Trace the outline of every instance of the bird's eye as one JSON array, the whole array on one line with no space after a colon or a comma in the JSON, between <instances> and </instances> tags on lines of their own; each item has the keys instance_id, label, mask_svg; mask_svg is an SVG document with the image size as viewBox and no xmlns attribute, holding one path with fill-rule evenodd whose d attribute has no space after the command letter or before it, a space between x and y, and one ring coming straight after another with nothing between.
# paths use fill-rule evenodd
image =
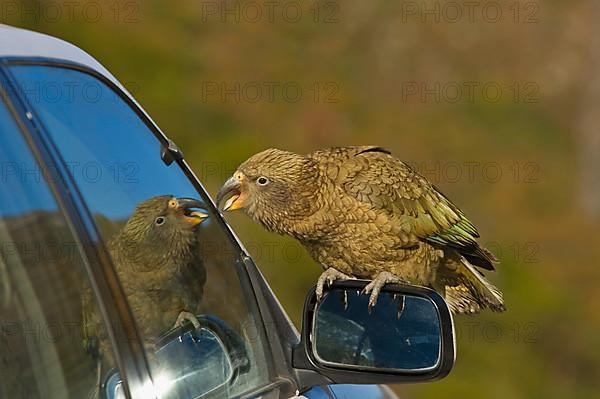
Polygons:
<instances>
[{"instance_id":1,"label":"bird's eye","mask_svg":"<svg viewBox=\"0 0 600 399\"><path fill-rule=\"evenodd\" d=\"M262 176L258 178L257 179L256 181L258 185L263 186L267 185L269 182L269 181L266 177Z\"/></svg>"},{"instance_id":2,"label":"bird's eye","mask_svg":"<svg viewBox=\"0 0 600 399\"><path fill-rule=\"evenodd\" d=\"M161 216L155 219L155 224L160 226L160 225L164 224L165 220L165 218Z\"/></svg>"}]
</instances>

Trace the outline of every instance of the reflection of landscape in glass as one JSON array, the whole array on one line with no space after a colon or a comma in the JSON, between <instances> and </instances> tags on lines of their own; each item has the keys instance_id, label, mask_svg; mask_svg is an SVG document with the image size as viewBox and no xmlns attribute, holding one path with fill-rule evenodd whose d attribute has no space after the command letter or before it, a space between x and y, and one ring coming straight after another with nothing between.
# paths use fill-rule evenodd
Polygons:
<instances>
[{"instance_id":1,"label":"reflection of landscape in glass","mask_svg":"<svg viewBox=\"0 0 600 399\"><path fill-rule=\"evenodd\" d=\"M368 296L353 292L348 292L348 307L345 309L341 292L331 291L323 300L317 309L315 335L316 351L321 359L327 362L367 367L398 369L417 369L433 367L439 361L441 343L439 319L436 307L427 299L410 296L404 296L404 307L399 315L400 296L396 298L388 293L382 293L377 304L369 315L368 306Z\"/></svg>"},{"instance_id":2,"label":"reflection of landscape in glass","mask_svg":"<svg viewBox=\"0 0 600 399\"><path fill-rule=\"evenodd\" d=\"M24 87L39 85L43 87L61 83L84 87L92 87L100 91L96 102L83 98L80 91L75 90L74 96L63 96L55 101L49 101L46 97L24 92L61 154L90 211L94 216L102 238L112 248L110 242L120 231L140 203L158 195L170 194L179 197L197 198L204 201L175 162L168 166L161 161L159 141L131 108L105 85L89 75L78 71L42 66L17 66L10 69ZM253 303L253 294L242 289L239 255L220 226L207 219L199 225L195 232L198 242L196 267L206 270L206 284L193 293L181 287L174 287L167 292L156 291L167 301L176 301L177 297L196 296L200 301L198 313L218 316L247 341L251 365L248 371L238 377L232 394L238 394L266 382L267 374L262 341L257 333L258 322L249 308ZM144 309L135 308L133 312L140 327L147 316ZM156 331L150 336L143 336L150 342L160 334ZM23 212L27 210L20 205L13 212ZM176 322L174 318L165 322L166 327ZM136 291L125 289L127 295L135 295ZM114 257L113 262L118 268L120 259ZM162 248L160 244L154 249L159 255ZM170 243L164 242L165 250ZM135 270L130 275L136 277Z\"/></svg>"},{"instance_id":3,"label":"reflection of landscape in glass","mask_svg":"<svg viewBox=\"0 0 600 399\"><path fill-rule=\"evenodd\" d=\"M96 382L96 362L84 349L81 315L81 287L86 281L84 265L66 219L60 212L48 186L41 176L27 145L3 104L0 101L0 159L2 163L2 178L0 184L0 302L1 327L0 352L0 398L86 397Z\"/></svg>"}]
</instances>

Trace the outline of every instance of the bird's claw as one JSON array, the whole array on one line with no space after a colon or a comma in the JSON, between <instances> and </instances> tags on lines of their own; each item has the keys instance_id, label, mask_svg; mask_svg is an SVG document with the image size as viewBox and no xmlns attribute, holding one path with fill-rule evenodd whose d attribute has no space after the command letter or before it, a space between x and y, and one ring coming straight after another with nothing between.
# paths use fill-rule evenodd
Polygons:
<instances>
[{"instance_id":1,"label":"bird's claw","mask_svg":"<svg viewBox=\"0 0 600 399\"><path fill-rule=\"evenodd\" d=\"M386 284L391 283L396 283L403 282L403 280L397 276L391 273L387 272L382 272L377 275L378 276L363 288L362 294L370 294L368 305L369 314L372 310L372 309L376 304L381 290Z\"/></svg>"},{"instance_id":2,"label":"bird's claw","mask_svg":"<svg viewBox=\"0 0 600 399\"><path fill-rule=\"evenodd\" d=\"M195 315L187 311L184 311L180 312L175 323L173 327L174 329L177 328L181 327L187 322L193 323L192 324L196 330L200 328L201 327L201 323L200 323Z\"/></svg>"},{"instance_id":3,"label":"bird's claw","mask_svg":"<svg viewBox=\"0 0 600 399\"><path fill-rule=\"evenodd\" d=\"M316 289L316 299L320 302L323 296L324 292L324 286L326 282L328 287L331 287L334 281L341 280L351 279L353 278L333 268L327 268L320 276L318 279Z\"/></svg>"},{"instance_id":4,"label":"bird's claw","mask_svg":"<svg viewBox=\"0 0 600 399\"><path fill-rule=\"evenodd\" d=\"M403 312L405 305L405 296L401 295L399 299L399 303L397 309L397 319L399 320ZM396 295L393 296L396 297Z\"/></svg>"},{"instance_id":5,"label":"bird's claw","mask_svg":"<svg viewBox=\"0 0 600 399\"><path fill-rule=\"evenodd\" d=\"M344 309L344 311L348 309L348 298L347 291L344 290L339 293L340 295L340 301Z\"/></svg>"},{"instance_id":6,"label":"bird's claw","mask_svg":"<svg viewBox=\"0 0 600 399\"><path fill-rule=\"evenodd\" d=\"M367 286L363 289L362 294L370 294L368 305L368 309L370 315L372 309L376 304L382 287L386 284L384 280L379 279L379 277L370 282Z\"/></svg>"}]
</instances>

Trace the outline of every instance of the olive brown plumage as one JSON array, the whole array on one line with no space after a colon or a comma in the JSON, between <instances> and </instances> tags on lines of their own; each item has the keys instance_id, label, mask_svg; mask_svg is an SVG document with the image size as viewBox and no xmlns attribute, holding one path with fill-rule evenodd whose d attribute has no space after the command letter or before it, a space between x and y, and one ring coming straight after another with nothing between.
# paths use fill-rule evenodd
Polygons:
<instances>
[{"instance_id":1,"label":"olive brown plumage","mask_svg":"<svg viewBox=\"0 0 600 399\"><path fill-rule=\"evenodd\" d=\"M271 231L292 236L304 245L313 258L326 269L317 283L317 294L322 296L323 284L341 278L359 278L373 280L365 289L371 293L370 306L374 305L380 290L386 283L400 282L428 286L442 293L454 313L477 313L486 307L498 312L506 309L500 291L485 279L480 269L494 270L495 257L477 242L478 231L461 210L421 175L381 147L363 146L334 148L303 155L275 149L269 149L255 155L240 165L232 177L225 182L217 197L224 210L242 209L252 218Z\"/></svg>"},{"instance_id":2,"label":"olive brown plumage","mask_svg":"<svg viewBox=\"0 0 600 399\"><path fill-rule=\"evenodd\" d=\"M188 321L198 327L199 323L195 316L198 312L206 279L206 271L198 256L198 244L195 229L208 215L198 210L192 210L203 205L197 200L166 195L150 198L140 203L122 228L108 243L108 248L129 305L136 319L136 325L143 338L149 356L153 357L155 340L172 327L176 327ZM84 345L88 351L99 357L99 363L113 364L112 355L106 332L102 326L101 317L94 303L91 287L83 289L82 298Z\"/></svg>"}]
</instances>

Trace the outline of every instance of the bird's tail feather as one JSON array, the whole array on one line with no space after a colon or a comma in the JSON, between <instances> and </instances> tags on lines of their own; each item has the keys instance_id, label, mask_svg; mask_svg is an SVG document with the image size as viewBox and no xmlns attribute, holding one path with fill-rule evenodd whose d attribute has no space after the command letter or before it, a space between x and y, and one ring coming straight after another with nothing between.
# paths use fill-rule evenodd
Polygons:
<instances>
[{"instance_id":1,"label":"bird's tail feather","mask_svg":"<svg viewBox=\"0 0 600 399\"><path fill-rule=\"evenodd\" d=\"M504 304L503 296L499 289L492 284L480 273L474 267L467 259L463 258L462 257L461 262L465 269L463 274L469 284L474 290L476 294L485 305L494 311L501 312L507 309Z\"/></svg>"},{"instance_id":2,"label":"bird's tail feather","mask_svg":"<svg viewBox=\"0 0 600 399\"><path fill-rule=\"evenodd\" d=\"M461 255L467 259L470 264L487 270L495 270L494 263L498 261L497 257L491 252L487 249L483 247L476 243L475 246L470 248L469 252L461 252Z\"/></svg>"},{"instance_id":3,"label":"bird's tail feather","mask_svg":"<svg viewBox=\"0 0 600 399\"><path fill-rule=\"evenodd\" d=\"M444 297L450 309L453 314L477 314L481 311L481 307L479 303L468 288L463 284L446 286L444 290Z\"/></svg>"},{"instance_id":4,"label":"bird's tail feather","mask_svg":"<svg viewBox=\"0 0 600 399\"><path fill-rule=\"evenodd\" d=\"M442 273L438 282L442 285L437 288L443 290L445 299L454 314L476 314L486 308L490 308L492 311L501 312L506 309L504 303L502 293L484 277L482 272L466 258L458 253L448 255L446 266L450 269L451 273Z\"/></svg>"}]
</instances>

